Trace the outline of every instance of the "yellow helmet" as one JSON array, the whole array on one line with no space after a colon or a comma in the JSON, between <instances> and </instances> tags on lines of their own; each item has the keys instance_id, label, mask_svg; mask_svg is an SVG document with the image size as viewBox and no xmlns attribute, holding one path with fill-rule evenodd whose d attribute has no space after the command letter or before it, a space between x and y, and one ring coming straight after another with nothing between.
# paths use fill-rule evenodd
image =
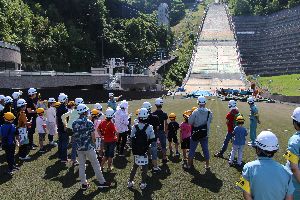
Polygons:
<instances>
[{"instance_id":1,"label":"yellow helmet","mask_svg":"<svg viewBox=\"0 0 300 200\"><path fill-rule=\"evenodd\" d=\"M62 104L59 102L55 102L54 105L55 108L57 108Z\"/></svg>"},{"instance_id":2,"label":"yellow helmet","mask_svg":"<svg viewBox=\"0 0 300 200\"><path fill-rule=\"evenodd\" d=\"M75 106L75 102L73 101L69 101L68 104L68 106Z\"/></svg>"},{"instance_id":3,"label":"yellow helmet","mask_svg":"<svg viewBox=\"0 0 300 200\"><path fill-rule=\"evenodd\" d=\"M99 115L100 113L100 111L96 109L92 109L91 112L92 115L95 116Z\"/></svg>"},{"instance_id":4,"label":"yellow helmet","mask_svg":"<svg viewBox=\"0 0 300 200\"><path fill-rule=\"evenodd\" d=\"M138 116L138 114L140 111L140 109L138 109L135 111L135 115Z\"/></svg>"},{"instance_id":5,"label":"yellow helmet","mask_svg":"<svg viewBox=\"0 0 300 200\"><path fill-rule=\"evenodd\" d=\"M42 108L37 108L36 110L37 114L41 114L44 113L44 109Z\"/></svg>"},{"instance_id":6,"label":"yellow helmet","mask_svg":"<svg viewBox=\"0 0 300 200\"><path fill-rule=\"evenodd\" d=\"M5 122L6 121L11 121L15 119L15 118L14 114L10 112L6 112L4 115Z\"/></svg>"},{"instance_id":7,"label":"yellow helmet","mask_svg":"<svg viewBox=\"0 0 300 200\"><path fill-rule=\"evenodd\" d=\"M170 113L169 118L170 119L176 119L176 114L174 113Z\"/></svg>"},{"instance_id":8,"label":"yellow helmet","mask_svg":"<svg viewBox=\"0 0 300 200\"><path fill-rule=\"evenodd\" d=\"M198 108L196 107L192 107L191 111L193 112L194 111Z\"/></svg>"},{"instance_id":9,"label":"yellow helmet","mask_svg":"<svg viewBox=\"0 0 300 200\"><path fill-rule=\"evenodd\" d=\"M192 114L192 110L186 110L188 111L184 111L183 116L183 117L188 118L190 118L188 117Z\"/></svg>"},{"instance_id":10,"label":"yellow helmet","mask_svg":"<svg viewBox=\"0 0 300 200\"><path fill-rule=\"evenodd\" d=\"M244 116L238 116L236 119L237 122L244 122L245 121L243 117Z\"/></svg>"}]
</instances>

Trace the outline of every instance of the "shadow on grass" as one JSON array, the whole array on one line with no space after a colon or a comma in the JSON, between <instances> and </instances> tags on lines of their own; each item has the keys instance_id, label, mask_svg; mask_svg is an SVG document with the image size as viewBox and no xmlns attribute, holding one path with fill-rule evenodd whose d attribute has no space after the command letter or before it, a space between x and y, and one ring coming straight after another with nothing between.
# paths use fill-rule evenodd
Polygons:
<instances>
[{"instance_id":1,"label":"shadow on grass","mask_svg":"<svg viewBox=\"0 0 300 200\"><path fill-rule=\"evenodd\" d=\"M223 185L223 181L217 178L214 173L213 173L209 170L205 170L207 171L203 174L199 173L200 172L194 169L192 169L188 171L190 174L194 176L192 180L191 181L192 183L197 185L200 187L205 188L211 191L211 192L218 193Z\"/></svg>"},{"instance_id":2,"label":"shadow on grass","mask_svg":"<svg viewBox=\"0 0 300 200\"><path fill-rule=\"evenodd\" d=\"M59 160L57 161L52 165L47 167L45 171L45 176L42 178L47 179L51 179L57 177L61 171L62 170L66 169L67 167L66 165L62 163Z\"/></svg>"},{"instance_id":3,"label":"shadow on grass","mask_svg":"<svg viewBox=\"0 0 300 200\"><path fill-rule=\"evenodd\" d=\"M200 161L205 161L205 159L203 155L199 152L195 152L195 156L194 159Z\"/></svg>"},{"instance_id":4,"label":"shadow on grass","mask_svg":"<svg viewBox=\"0 0 300 200\"><path fill-rule=\"evenodd\" d=\"M124 157L117 156L113 161L113 166L118 169L125 169L127 165L128 162L127 157L124 156Z\"/></svg>"},{"instance_id":5,"label":"shadow on grass","mask_svg":"<svg viewBox=\"0 0 300 200\"><path fill-rule=\"evenodd\" d=\"M12 179L13 176L8 174L9 173L6 173L8 169L7 167L9 166L5 165L5 166L3 165L1 166L0 167L0 173L1 171L0 176L0 185L1 185Z\"/></svg>"},{"instance_id":6,"label":"shadow on grass","mask_svg":"<svg viewBox=\"0 0 300 200\"><path fill-rule=\"evenodd\" d=\"M63 188L67 188L71 187L75 184L77 183L76 177L78 177L78 166L76 171L75 172L76 167L72 166L73 167L68 168L67 173L65 175L61 176L58 177L58 176L51 179L53 181L57 181L61 183Z\"/></svg>"},{"instance_id":7,"label":"shadow on grass","mask_svg":"<svg viewBox=\"0 0 300 200\"><path fill-rule=\"evenodd\" d=\"M183 160L179 157L181 156L173 156L169 155L168 158L172 163L179 163Z\"/></svg>"}]
</instances>

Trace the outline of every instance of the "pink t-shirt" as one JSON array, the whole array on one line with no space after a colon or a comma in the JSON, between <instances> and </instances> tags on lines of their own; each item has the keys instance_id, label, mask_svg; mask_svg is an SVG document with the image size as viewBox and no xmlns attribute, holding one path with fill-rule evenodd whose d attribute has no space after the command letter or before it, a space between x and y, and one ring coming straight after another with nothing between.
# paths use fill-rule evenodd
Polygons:
<instances>
[{"instance_id":1,"label":"pink t-shirt","mask_svg":"<svg viewBox=\"0 0 300 200\"><path fill-rule=\"evenodd\" d=\"M181 135L182 139L183 139L187 138L191 136L191 129L192 129L190 124L186 123L187 122L182 122L180 126L181 131Z\"/></svg>"},{"instance_id":2,"label":"pink t-shirt","mask_svg":"<svg viewBox=\"0 0 300 200\"><path fill-rule=\"evenodd\" d=\"M99 119L97 120L94 121L95 137L97 138L100 138L102 136L99 135L98 128L102 120Z\"/></svg>"}]
</instances>

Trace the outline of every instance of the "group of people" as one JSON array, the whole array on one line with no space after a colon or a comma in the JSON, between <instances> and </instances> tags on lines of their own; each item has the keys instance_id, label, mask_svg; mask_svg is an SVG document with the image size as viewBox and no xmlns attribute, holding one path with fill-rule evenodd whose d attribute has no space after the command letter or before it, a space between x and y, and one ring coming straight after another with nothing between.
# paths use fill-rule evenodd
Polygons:
<instances>
[{"instance_id":1,"label":"group of people","mask_svg":"<svg viewBox=\"0 0 300 200\"><path fill-rule=\"evenodd\" d=\"M103 114L103 109L100 103L96 103L91 111L82 98L77 98L73 101L69 101L66 94L60 92L57 102L54 97L43 102L35 89L30 87L27 100L21 98L22 92L13 92L12 97L0 95L0 132L2 147L5 152L8 165L8 173L12 174L19 169L15 162L15 150L18 145L18 159L25 161L31 159L28 152L38 147L40 153L45 153L45 139L48 134L49 145L58 147L58 157L62 163L72 162L73 166L79 166L79 175L81 182L81 189L86 190L90 186L86 179L86 159L90 161L98 181L98 188L110 187L110 183L106 181L102 173L107 163L107 172L113 171L113 159L117 153L119 157L125 156L126 148L132 150L134 162L127 183L127 188L132 188L137 170L140 166L142 179L140 187L143 191L147 186L147 177L148 167L151 166L154 173L159 173L161 170L158 164L158 151L161 151L163 164L167 162L167 139L169 143L169 154L180 157L179 144L182 150L183 166L186 170L194 168L193 161L198 144L200 143L205 161L205 169L210 170L210 157L208 142L213 114L211 110L206 107L207 99L201 95L197 100L198 106L181 113L184 120L181 124L176 121L176 113L167 114L163 109L164 102L162 98L155 99L155 108L148 102L144 102L135 113L136 117L132 120L133 116L128 111L129 103L125 100L118 102L122 96L116 97L110 92L106 110ZM294 128L298 131L289 141L287 153L285 155L287 162L285 168L271 158L279 149L278 140L275 134L269 131L263 131L256 137L257 126L260 122L258 108L253 97L249 97L247 101L250 107L250 141L248 145L256 149L258 159L244 165L241 180L236 183L237 187L243 190L244 199L293 199L300 199L300 172L299 168L300 146L300 107L295 110L292 116ZM247 130L244 126L245 117L238 110L236 101L232 100L228 103L229 111L226 116L227 133L221 149L213 156L223 157L231 140L233 144L228 161L230 166L237 165L242 166L243 156L243 150L246 143ZM33 138L37 129L39 137L39 145L34 145ZM72 147L70 161L67 153L69 141ZM53 140L56 133L58 134L58 144ZM237 152L237 161L235 164L235 156Z\"/></svg>"}]
</instances>

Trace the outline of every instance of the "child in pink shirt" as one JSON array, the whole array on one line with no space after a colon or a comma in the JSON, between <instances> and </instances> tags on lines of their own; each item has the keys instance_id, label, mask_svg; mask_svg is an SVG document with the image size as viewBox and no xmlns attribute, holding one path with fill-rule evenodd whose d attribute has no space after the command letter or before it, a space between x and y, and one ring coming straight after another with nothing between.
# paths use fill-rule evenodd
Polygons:
<instances>
[{"instance_id":1,"label":"child in pink shirt","mask_svg":"<svg viewBox=\"0 0 300 200\"><path fill-rule=\"evenodd\" d=\"M190 145L191 129L192 129L190 124L189 126L188 120L189 114L188 116L186 112L183 114L184 120L185 121L181 123L180 128L180 134L181 148L183 152L183 162L186 162L187 160L187 149L190 149Z\"/></svg>"}]
</instances>

